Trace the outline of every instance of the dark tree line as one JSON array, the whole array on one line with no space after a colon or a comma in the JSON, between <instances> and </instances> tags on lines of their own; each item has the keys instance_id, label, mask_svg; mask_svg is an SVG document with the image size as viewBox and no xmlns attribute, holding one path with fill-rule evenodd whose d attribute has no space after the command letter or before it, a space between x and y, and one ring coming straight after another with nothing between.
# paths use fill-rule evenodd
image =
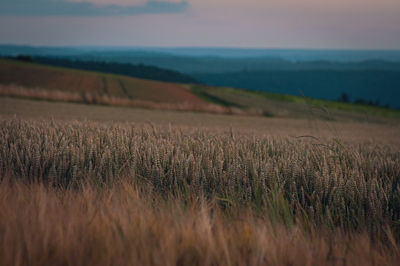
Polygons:
<instances>
[{"instance_id":1,"label":"dark tree line","mask_svg":"<svg viewBox=\"0 0 400 266\"><path fill-rule=\"evenodd\" d=\"M381 105L379 100L378 99L374 101L370 100L367 101L367 100L360 98L356 98L353 102L356 104L366 105L383 107L388 108L390 108L389 104L383 105ZM350 98L348 94L343 92L338 99L338 101L342 102L349 103L351 102Z\"/></svg>"},{"instance_id":2,"label":"dark tree line","mask_svg":"<svg viewBox=\"0 0 400 266\"><path fill-rule=\"evenodd\" d=\"M199 83L197 80L185 74L176 71L140 64L130 64L106 62L94 61L89 61L71 60L66 58L46 57L34 57L27 55L19 55L14 58L15 59L26 62L31 62L46 65L92 71L115 74L145 79L169 82L186 83L191 83L195 84Z\"/></svg>"}]
</instances>

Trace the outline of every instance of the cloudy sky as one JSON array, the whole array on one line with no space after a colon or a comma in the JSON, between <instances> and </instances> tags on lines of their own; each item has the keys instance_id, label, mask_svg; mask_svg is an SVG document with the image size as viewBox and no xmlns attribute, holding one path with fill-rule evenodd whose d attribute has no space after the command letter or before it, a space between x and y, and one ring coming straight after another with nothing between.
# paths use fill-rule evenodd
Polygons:
<instances>
[{"instance_id":1,"label":"cloudy sky","mask_svg":"<svg viewBox=\"0 0 400 266\"><path fill-rule=\"evenodd\" d=\"M0 0L0 43L42 45L160 46L190 46L280 48L367 49L400 49L400 0Z\"/></svg>"}]
</instances>

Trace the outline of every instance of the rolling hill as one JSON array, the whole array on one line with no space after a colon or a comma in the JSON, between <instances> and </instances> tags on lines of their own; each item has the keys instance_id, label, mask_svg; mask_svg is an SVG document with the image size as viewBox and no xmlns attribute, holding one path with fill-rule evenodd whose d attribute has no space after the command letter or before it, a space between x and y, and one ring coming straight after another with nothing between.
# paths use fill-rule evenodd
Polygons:
<instances>
[{"instance_id":1,"label":"rolling hill","mask_svg":"<svg viewBox=\"0 0 400 266\"><path fill-rule=\"evenodd\" d=\"M184 103L196 105L206 104L206 102L193 95L182 84L154 81L141 79L117 75L85 71L75 70L64 68L44 66L40 65L9 60L0 60L0 84L7 85L11 84L28 88L76 93L89 93L94 95L123 98L127 99L160 103L179 104Z\"/></svg>"},{"instance_id":2,"label":"rolling hill","mask_svg":"<svg viewBox=\"0 0 400 266\"><path fill-rule=\"evenodd\" d=\"M251 115L275 117L312 118L327 120L336 120L369 121L381 122L386 119L400 119L400 112L379 107L337 102L263 92L249 91L224 87L215 87L198 84L185 84L171 83L147 80L112 74L108 74L57 67L47 66L11 60L0 60L0 95L7 96L46 100L125 106L186 111L195 111L217 113Z\"/></svg>"},{"instance_id":3,"label":"rolling hill","mask_svg":"<svg viewBox=\"0 0 400 266\"><path fill-rule=\"evenodd\" d=\"M190 76L179 72L163 68L140 64L127 64L111 62L93 61L71 60L67 58L53 57L43 57L21 56L17 56L16 59L25 60L35 63L52 66L63 67L74 69L93 71L112 74L122 75L137 78L161 81L183 83L200 83Z\"/></svg>"}]
</instances>

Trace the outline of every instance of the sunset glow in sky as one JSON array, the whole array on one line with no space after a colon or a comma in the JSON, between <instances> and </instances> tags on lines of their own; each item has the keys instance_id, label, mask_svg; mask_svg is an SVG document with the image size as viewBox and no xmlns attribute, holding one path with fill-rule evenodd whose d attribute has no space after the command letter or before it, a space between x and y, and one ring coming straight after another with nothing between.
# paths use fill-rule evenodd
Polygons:
<instances>
[{"instance_id":1,"label":"sunset glow in sky","mask_svg":"<svg viewBox=\"0 0 400 266\"><path fill-rule=\"evenodd\" d=\"M277 48L369 49L400 49L400 0L189 0L185 1L177 0L7 0L0 0L0 43L42 45L80 45L153 46L207 46Z\"/></svg>"}]
</instances>

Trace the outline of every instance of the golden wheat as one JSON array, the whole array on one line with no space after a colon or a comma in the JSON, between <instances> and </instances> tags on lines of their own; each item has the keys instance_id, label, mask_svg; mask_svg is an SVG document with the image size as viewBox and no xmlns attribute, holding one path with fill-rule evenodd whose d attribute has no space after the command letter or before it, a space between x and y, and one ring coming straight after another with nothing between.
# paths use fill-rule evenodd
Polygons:
<instances>
[{"instance_id":1,"label":"golden wheat","mask_svg":"<svg viewBox=\"0 0 400 266\"><path fill-rule=\"evenodd\" d=\"M0 264L9 265L249 265L395 265L400 258L398 241L400 237L400 153L397 147L361 141L346 142L327 138L305 138L271 137L249 131L236 132L205 128L178 127L116 123L72 122L7 119L0 121Z\"/></svg>"}]
</instances>

